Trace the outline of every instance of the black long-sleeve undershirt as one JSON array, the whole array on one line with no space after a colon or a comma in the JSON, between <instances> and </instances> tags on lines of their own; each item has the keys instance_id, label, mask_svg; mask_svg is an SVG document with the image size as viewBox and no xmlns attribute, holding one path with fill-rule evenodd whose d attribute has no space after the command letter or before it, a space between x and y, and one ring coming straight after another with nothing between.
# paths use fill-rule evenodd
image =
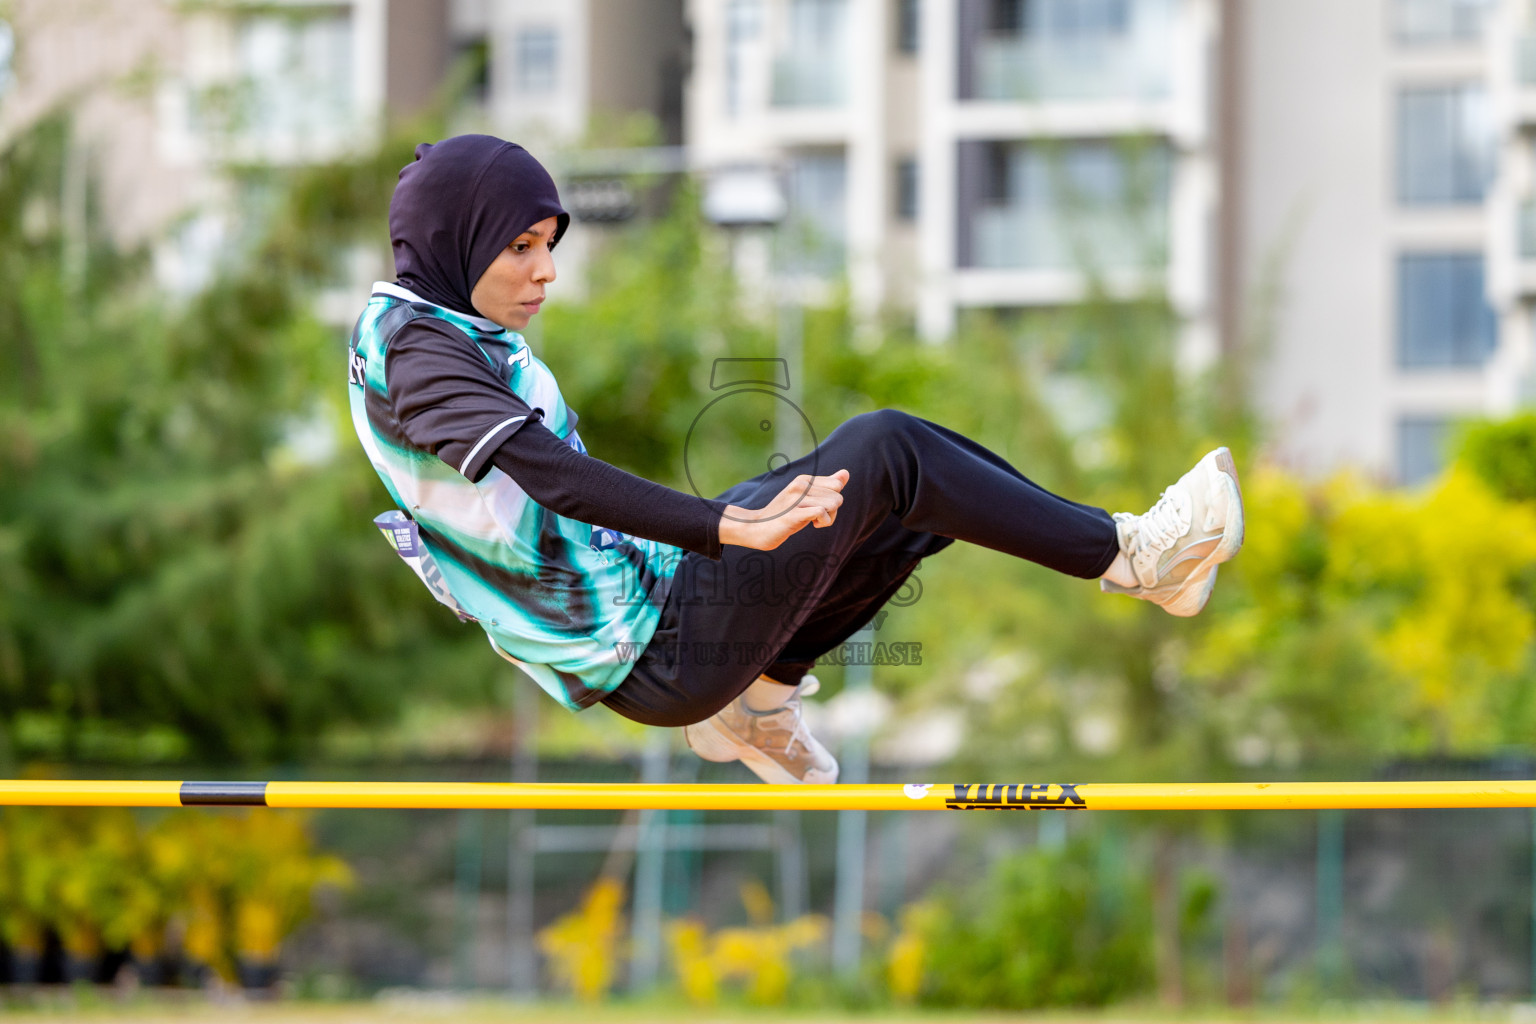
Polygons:
<instances>
[{"instance_id":1,"label":"black long-sleeve undershirt","mask_svg":"<svg viewBox=\"0 0 1536 1024\"><path fill-rule=\"evenodd\" d=\"M674 545L718 560L722 556L718 530L728 503L680 492L629 473L571 447L540 422L533 422L519 430L493 452L490 462L513 479L535 502L567 518Z\"/></svg>"},{"instance_id":2,"label":"black long-sleeve undershirt","mask_svg":"<svg viewBox=\"0 0 1536 1024\"><path fill-rule=\"evenodd\" d=\"M567 518L684 548L720 560L719 528L727 503L677 491L627 472L575 449L542 422L543 410L530 407L498 372L486 353L453 328L424 317L405 326L391 342L386 359L387 388L395 417L404 436L478 483L493 465L512 478L535 502Z\"/></svg>"}]
</instances>

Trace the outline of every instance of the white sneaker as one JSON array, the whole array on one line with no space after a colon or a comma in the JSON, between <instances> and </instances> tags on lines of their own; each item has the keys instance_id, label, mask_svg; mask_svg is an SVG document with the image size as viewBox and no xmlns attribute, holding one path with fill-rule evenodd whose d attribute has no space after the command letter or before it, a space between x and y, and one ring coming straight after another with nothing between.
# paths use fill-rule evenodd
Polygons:
<instances>
[{"instance_id":1,"label":"white sneaker","mask_svg":"<svg viewBox=\"0 0 1536 1024\"><path fill-rule=\"evenodd\" d=\"M820 682L808 674L781 707L766 711L757 711L748 707L743 696L739 696L713 717L683 728L686 743L703 759L716 762L740 760L765 782L773 784L834 784L839 770L837 761L810 733L803 721L801 697L817 692Z\"/></svg>"},{"instance_id":2,"label":"white sneaker","mask_svg":"<svg viewBox=\"0 0 1536 1024\"><path fill-rule=\"evenodd\" d=\"M1125 554L1140 585L1129 588L1101 578L1101 590L1151 601L1176 616L1194 616L1202 610L1214 587L1219 564L1232 558L1242 545L1244 534L1243 504L1235 466L1229 449L1223 447L1210 452L1166 491L1145 515L1118 513L1114 515L1121 551Z\"/></svg>"}]
</instances>

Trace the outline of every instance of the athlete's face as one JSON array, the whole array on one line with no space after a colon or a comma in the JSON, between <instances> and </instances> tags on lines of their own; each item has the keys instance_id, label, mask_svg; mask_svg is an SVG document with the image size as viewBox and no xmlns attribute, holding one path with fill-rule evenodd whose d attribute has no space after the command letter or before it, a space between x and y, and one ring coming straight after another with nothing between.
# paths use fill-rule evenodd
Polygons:
<instances>
[{"instance_id":1,"label":"athlete's face","mask_svg":"<svg viewBox=\"0 0 1536 1024\"><path fill-rule=\"evenodd\" d=\"M472 289L471 298L476 310L483 316L508 329L523 330L544 301L547 285L555 280L556 274L552 254L557 218L550 217L539 222L520 235L497 256Z\"/></svg>"}]
</instances>

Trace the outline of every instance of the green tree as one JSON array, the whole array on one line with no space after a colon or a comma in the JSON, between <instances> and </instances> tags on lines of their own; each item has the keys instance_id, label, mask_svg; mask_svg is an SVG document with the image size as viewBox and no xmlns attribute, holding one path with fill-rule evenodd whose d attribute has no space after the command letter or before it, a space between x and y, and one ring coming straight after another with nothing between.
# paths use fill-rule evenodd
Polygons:
<instances>
[{"instance_id":1,"label":"green tree","mask_svg":"<svg viewBox=\"0 0 1536 1024\"><path fill-rule=\"evenodd\" d=\"M301 174L243 260L229 259L210 288L180 306L155 292L144 252L117 252L106 233L94 189L88 194L84 238L65 239L57 184L70 150L68 120L59 116L16 138L0 154L0 247L7 286L0 297L0 415L8 440L0 459L0 732L20 754L143 753L140 731L159 737L162 752L190 751L207 760L291 755L337 723L384 721L414 694L486 698L497 676L479 641L435 614L367 522L387 501L364 459L309 454L293 441L295 425L321 416L340 434L344 338L314 319L308 294L331 273L331 252L356 236L379 235L393 171L410 157L404 142L354 163ZM72 243L88 253L82 272L66 273L65 252Z\"/></svg>"}]
</instances>

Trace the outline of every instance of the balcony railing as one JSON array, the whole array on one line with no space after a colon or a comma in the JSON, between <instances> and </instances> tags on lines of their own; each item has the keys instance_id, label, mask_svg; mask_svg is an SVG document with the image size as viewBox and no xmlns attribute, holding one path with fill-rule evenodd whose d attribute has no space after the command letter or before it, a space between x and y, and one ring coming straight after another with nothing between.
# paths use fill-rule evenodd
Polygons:
<instances>
[{"instance_id":1,"label":"balcony railing","mask_svg":"<svg viewBox=\"0 0 1536 1024\"><path fill-rule=\"evenodd\" d=\"M1166 209L1160 209L1147 216L1132 217L1121 211L1085 211L1078 213L1034 206L1005 205L979 208L973 215L973 266L985 269L1053 270L1085 270L1104 271L1157 268L1166 264Z\"/></svg>"},{"instance_id":2,"label":"balcony railing","mask_svg":"<svg viewBox=\"0 0 1536 1024\"><path fill-rule=\"evenodd\" d=\"M842 62L802 56L780 56L773 62L772 105L782 107L839 107L845 102L847 91L847 74Z\"/></svg>"},{"instance_id":3,"label":"balcony railing","mask_svg":"<svg viewBox=\"0 0 1536 1024\"><path fill-rule=\"evenodd\" d=\"M1067 101L1122 99L1156 100L1169 95L1171 75L1168 40L1160 34L1144 33L1131 35L1072 41L1027 39L1011 35L979 36L974 53L974 98L986 100Z\"/></svg>"}]
</instances>

